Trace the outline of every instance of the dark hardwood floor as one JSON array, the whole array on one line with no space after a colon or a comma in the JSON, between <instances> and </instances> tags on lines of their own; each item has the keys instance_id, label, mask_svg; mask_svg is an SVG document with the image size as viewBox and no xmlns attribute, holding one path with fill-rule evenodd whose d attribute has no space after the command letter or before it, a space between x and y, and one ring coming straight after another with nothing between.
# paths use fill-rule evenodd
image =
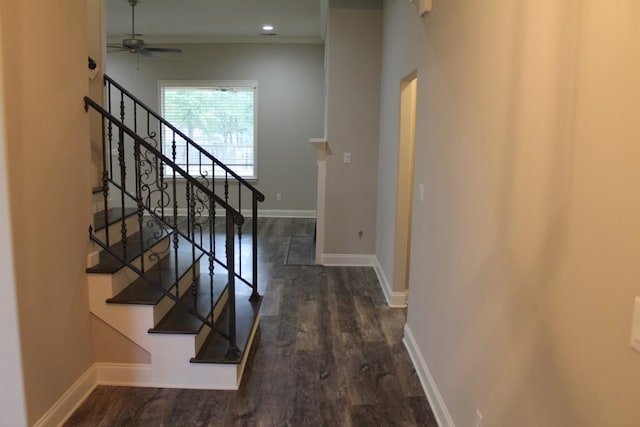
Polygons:
<instances>
[{"instance_id":1,"label":"dark hardwood floor","mask_svg":"<svg viewBox=\"0 0 640 427\"><path fill-rule=\"evenodd\" d=\"M99 386L64 425L74 426L438 426L402 342L405 310L387 308L373 268L283 265L290 237L313 233L313 219L259 219L259 265L260 287L264 297L261 309L261 323L240 389L236 391L213 391Z\"/></svg>"}]
</instances>

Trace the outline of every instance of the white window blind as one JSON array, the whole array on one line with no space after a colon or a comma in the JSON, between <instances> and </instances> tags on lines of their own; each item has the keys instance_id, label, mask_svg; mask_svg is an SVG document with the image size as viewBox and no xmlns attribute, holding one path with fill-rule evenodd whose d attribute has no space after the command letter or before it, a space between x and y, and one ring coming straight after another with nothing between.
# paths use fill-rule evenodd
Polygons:
<instances>
[{"instance_id":1,"label":"white window blind","mask_svg":"<svg viewBox=\"0 0 640 427\"><path fill-rule=\"evenodd\" d=\"M160 81L161 112L164 118L195 142L242 177L251 179L257 177L255 164L256 140L256 102L257 86L256 82L182 82ZM176 136L176 163L193 175L204 173L211 177L211 164L202 157L203 165L198 151L189 146L180 138ZM174 138L172 130L165 128L163 136L164 153L171 153ZM220 168L213 168L214 177L224 176L224 171Z\"/></svg>"}]
</instances>

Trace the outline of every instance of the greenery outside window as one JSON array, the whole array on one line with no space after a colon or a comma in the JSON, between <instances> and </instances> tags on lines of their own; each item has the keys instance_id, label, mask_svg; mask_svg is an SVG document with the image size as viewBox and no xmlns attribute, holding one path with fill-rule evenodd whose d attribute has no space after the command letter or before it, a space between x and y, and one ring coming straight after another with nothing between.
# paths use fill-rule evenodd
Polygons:
<instances>
[{"instance_id":1,"label":"greenery outside window","mask_svg":"<svg viewBox=\"0 0 640 427\"><path fill-rule=\"evenodd\" d=\"M173 125L209 153L225 164L236 173L246 179L257 179L256 163L257 95L257 81L160 81L161 114ZM185 141L176 139L176 163L193 175L204 173L211 177L211 163L200 167L200 154L194 149L188 148ZM165 127L163 137L163 152L172 153L173 136L170 129ZM224 171L220 168L214 168L214 177L224 177Z\"/></svg>"}]
</instances>

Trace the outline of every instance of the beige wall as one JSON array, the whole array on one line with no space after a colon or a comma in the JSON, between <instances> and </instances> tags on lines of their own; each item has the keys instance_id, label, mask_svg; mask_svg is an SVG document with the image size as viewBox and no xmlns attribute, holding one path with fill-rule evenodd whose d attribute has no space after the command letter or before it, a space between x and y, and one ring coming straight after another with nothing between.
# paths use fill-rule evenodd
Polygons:
<instances>
[{"instance_id":1,"label":"beige wall","mask_svg":"<svg viewBox=\"0 0 640 427\"><path fill-rule=\"evenodd\" d=\"M95 358L95 362L135 364L147 364L151 363L151 358L148 352L94 315L91 315L91 330L93 341L93 353Z\"/></svg>"},{"instance_id":2,"label":"beige wall","mask_svg":"<svg viewBox=\"0 0 640 427\"><path fill-rule=\"evenodd\" d=\"M87 8L84 0L57 2L36 0L27 2L2 2L2 85L5 91L7 151L10 211L12 219L14 261L28 422L33 425L92 364L92 357L85 269L91 206L90 160L88 124L81 99L87 92Z\"/></svg>"},{"instance_id":3,"label":"beige wall","mask_svg":"<svg viewBox=\"0 0 640 427\"><path fill-rule=\"evenodd\" d=\"M378 9L351 9L330 7L328 14L328 25L326 51L327 83L327 124L326 136L331 155L327 156L326 213L325 252L337 254L369 254L374 253L378 130L381 56L380 51L382 11ZM344 152L351 152L351 164L342 163ZM357 233L363 232L362 239Z\"/></svg>"},{"instance_id":4,"label":"beige wall","mask_svg":"<svg viewBox=\"0 0 640 427\"><path fill-rule=\"evenodd\" d=\"M94 72L88 71L90 78L88 95L95 101L102 105L104 95L104 82L102 76L105 68L106 56L106 40L105 7L104 0L87 0L87 24L89 29L87 42L88 48L88 55L95 60L97 66ZM98 114L92 114L90 128L91 154L92 169L91 172L91 181L93 186L101 186L102 156L102 149L101 142L102 140L101 121Z\"/></svg>"},{"instance_id":5,"label":"beige wall","mask_svg":"<svg viewBox=\"0 0 640 427\"><path fill-rule=\"evenodd\" d=\"M6 153L6 137L5 130L6 126L4 94L4 85L0 84L0 284L0 334L4 343L0 347L0 376L2 383L0 390L0 426L21 426L26 425L26 410L22 364L17 308L16 303L16 285L13 260L12 234L9 207L8 183ZM3 63L2 22L2 10L0 10L0 82L4 82L3 75L4 68Z\"/></svg>"},{"instance_id":6,"label":"beige wall","mask_svg":"<svg viewBox=\"0 0 640 427\"><path fill-rule=\"evenodd\" d=\"M640 417L640 355L628 347L633 297L640 294L640 272L637 259L640 249L640 58L640 4L634 1L605 2L572 0L564 2L512 1L435 1L432 13L421 20L409 2L389 0L385 1L383 82L380 151L380 168L378 194L378 242L377 253L385 270L389 270L393 232L392 192L397 154L399 80L415 68L419 77L415 184L425 184L425 203L414 203L408 322L456 425L474 426L476 407L483 412L485 426L636 426Z\"/></svg>"}]
</instances>

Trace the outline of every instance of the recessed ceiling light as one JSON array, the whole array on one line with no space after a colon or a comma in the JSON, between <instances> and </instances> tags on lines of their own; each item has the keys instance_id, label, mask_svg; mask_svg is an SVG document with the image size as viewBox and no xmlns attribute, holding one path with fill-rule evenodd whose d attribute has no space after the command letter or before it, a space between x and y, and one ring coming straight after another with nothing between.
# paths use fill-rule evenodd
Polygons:
<instances>
[{"instance_id":1,"label":"recessed ceiling light","mask_svg":"<svg viewBox=\"0 0 640 427\"><path fill-rule=\"evenodd\" d=\"M263 25L262 28L263 31L272 31L274 30L274 26L269 24L265 24L267 25Z\"/></svg>"}]
</instances>

